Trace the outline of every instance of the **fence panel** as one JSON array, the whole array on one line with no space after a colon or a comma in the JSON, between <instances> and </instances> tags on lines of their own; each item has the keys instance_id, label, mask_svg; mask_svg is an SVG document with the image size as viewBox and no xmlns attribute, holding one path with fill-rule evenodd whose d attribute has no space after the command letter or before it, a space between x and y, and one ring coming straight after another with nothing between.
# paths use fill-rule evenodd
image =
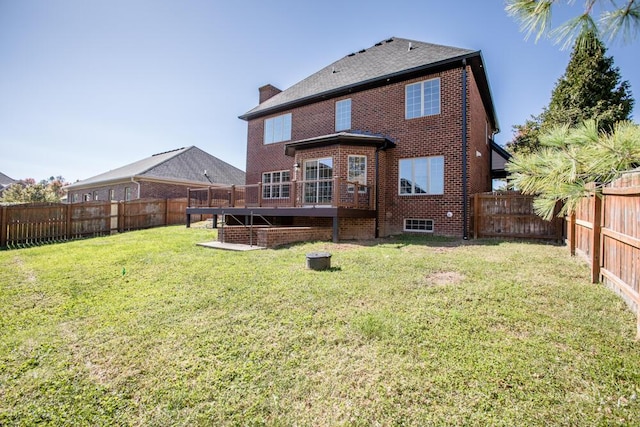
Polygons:
<instances>
[{"instance_id":1,"label":"fence panel","mask_svg":"<svg viewBox=\"0 0 640 427\"><path fill-rule=\"evenodd\" d=\"M602 234L600 265L601 279L603 283L617 292L638 315L638 333L640 338L640 271L640 218L640 171L625 174L625 175L603 189L604 199L603 203Z\"/></svg>"},{"instance_id":2,"label":"fence panel","mask_svg":"<svg viewBox=\"0 0 640 427\"><path fill-rule=\"evenodd\" d=\"M3 246L11 246L40 244L67 239L67 206L61 204L46 203L42 204L16 205L3 207L4 214L2 219L3 237L4 237Z\"/></svg>"},{"instance_id":3,"label":"fence panel","mask_svg":"<svg viewBox=\"0 0 640 427\"><path fill-rule=\"evenodd\" d=\"M121 204L123 211L120 215L124 222L121 226L121 230L126 231L130 231L155 227L166 225L166 199L141 199L139 200L128 201Z\"/></svg>"},{"instance_id":4,"label":"fence panel","mask_svg":"<svg viewBox=\"0 0 640 427\"><path fill-rule=\"evenodd\" d=\"M123 202L96 201L71 204L52 203L40 204L25 204L0 207L0 248L42 244L80 238L107 235L116 231L127 231L176 224L186 224L186 208L188 203L186 199L148 199Z\"/></svg>"},{"instance_id":5,"label":"fence panel","mask_svg":"<svg viewBox=\"0 0 640 427\"><path fill-rule=\"evenodd\" d=\"M592 280L595 284L600 281L618 293L628 305L637 315L637 332L640 339L640 173L640 169L626 173L621 178L603 188L602 197L594 196L585 197L576 210L574 223L575 233L568 233L568 243L572 251L585 256L590 265Z\"/></svg>"},{"instance_id":6,"label":"fence panel","mask_svg":"<svg viewBox=\"0 0 640 427\"><path fill-rule=\"evenodd\" d=\"M524 195L518 192L493 192L474 195L472 199L472 223L474 238L489 237L517 238L536 239L561 240L563 219L555 218L551 221L545 221L535 214L533 207L533 197Z\"/></svg>"},{"instance_id":7,"label":"fence panel","mask_svg":"<svg viewBox=\"0 0 640 427\"><path fill-rule=\"evenodd\" d=\"M68 205L70 210L71 223L69 234L70 239L101 236L110 234L111 230L111 202L94 201L84 203Z\"/></svg>"}]
</instances>

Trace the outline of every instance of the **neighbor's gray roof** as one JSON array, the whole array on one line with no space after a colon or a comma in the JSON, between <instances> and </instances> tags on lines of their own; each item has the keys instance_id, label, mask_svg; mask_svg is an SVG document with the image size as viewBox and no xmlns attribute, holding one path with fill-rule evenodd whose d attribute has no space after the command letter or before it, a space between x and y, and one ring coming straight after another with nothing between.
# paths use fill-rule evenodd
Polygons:
<instances>
[{"instance_id":1,"label":"neighbor's gray roof","mask_svg":"<svg viewBox=\"0 0 640 427\"><path fill-rule=\"evenodd\" d=\"M136 177L141 177L180 181L202 182L204 184L230 184L243 185L245 181L245 172L225 162L194 146L193 146L157 154L130 164L121 167L69 185L65 189L84 188L105 183L126 180ZM206 169L207 176L203 175Z\"/></svg>"},{"instance_id":2,"label":"neighbor's gray roof","mask_svg":"<svg viewBox=\"0 0 640 427\"><path fill-rule=\"evenodd\" d=\"M350 54L335 62L262 103L240 117L245 120L265 114L284 106L325 95L329 95L341 89L363 85L398 75L406 74L426 68L430 68L450 62L457 58L479 56L480 52L471 50L434 44L394 37L375 44L370 48Z\"/></svg>"},{"instance_id":3,"label":"neighbor's gray roof","mask_svg":"<svg viewBox=\"0 0 640 427\"><path fill-rule=\"evenodd\" d=\"M17 182L17 181L0 172L0 188L4 187L10 184Z\"/></svg>"}]
</instances>

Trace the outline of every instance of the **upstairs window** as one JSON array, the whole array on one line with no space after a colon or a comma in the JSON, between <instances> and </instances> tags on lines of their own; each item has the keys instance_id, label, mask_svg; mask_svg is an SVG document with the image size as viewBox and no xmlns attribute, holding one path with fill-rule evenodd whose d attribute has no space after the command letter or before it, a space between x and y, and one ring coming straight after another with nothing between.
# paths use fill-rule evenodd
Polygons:
<instances>
[{"instance_id":1,"label":"upstairs window","mask_svg":"<svg viewBox=\"0 0 640 427\"><path fill-rule=\"evenodd\" d=\"M399 195L440 195L444 193L444 157L440 156L434 157L426 157L402 159L399 160Z\"/></svg>"},{"instance_id":2,"label":"upstairs window","mask_svg":"<svg viewBox=\"0 0 640 427\"><path fill-rule=\"evenodd\" d=\"M437 78L412 84L406 86L405 94L406 106L406 119L410 119L425 116L436 115L440 113L440 78Z\"/></svg>"},{"instance_id":3,"label":"upstairs window","mask_svg":"<svg viewBox=\"0 0 640 427\"><path fill-rule=\"evenodd\" d=\"M262 198L267 199L288 198L290 194L290 171L277 171L275 172L271 172L263 173L263 181L262 191L263 193Z\"/></svg>"},{"instance_id":4,"label":"upstairs window","mask_svg":"<svg viewBox=\"0 0 640 427\"><path fill-rule=\"evenodd\" d=\"M291 140L291 121L292 115L289 113L283 115L267 119L264 122L264 144L268 144Z\"/></svg>"},{"instance_id":5,"label":"upstairs window","mask_svg":"<svg viewBox=\"0 0 640 427\"><path fill-rule=\"evenodd\" d=\"M335 108L335 130L338 131L347 130L351 129L351 99L344 99L346 100L337 101Z\"/></svg>"}]
</instances>

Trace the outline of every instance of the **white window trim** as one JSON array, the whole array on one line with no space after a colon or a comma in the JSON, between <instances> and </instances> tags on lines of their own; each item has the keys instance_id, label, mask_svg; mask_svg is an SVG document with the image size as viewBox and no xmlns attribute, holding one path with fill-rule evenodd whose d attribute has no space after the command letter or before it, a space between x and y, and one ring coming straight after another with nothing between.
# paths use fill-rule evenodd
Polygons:
<instances>
[{"instance_id":1,"label":"white window trim","mask_svg":"<svg viewBox=\"0 0 640 427\"><path fill-rule=\"evenodd\" d=\"M349 159L352 158L364 158L365 162L364 174L363 177L364 183L360 183L360 185L364 186L366 186L359 189L359 193L366 193L367 189L366 187L367 183L367 166L368 160L366 155L348 155L347 164L347 173L348 175L350 171L349 168ZM349 192L353 192L353 187L349 185L348 190ZM347 176L348 180L349 182L349 176Z\"/></svg>"},{"instance_id":2,"label":"white window trim","mask_svg":"<svg viewBox=\"0 0 640 427\"><path fill-rule=\"evenodd\" d=\"M292 113L287 113L280 115L276 116L265 119L263 123L264 128L263 133L263 144L267 145L291 140L292 126ZM278 119L282 119L282 128L280 129L282 132L282 139L275 139L276 132L274 124ZM272 123L271 124L271 135L268 135L268 122Z\"/></svg>"},{"instance_id":3,"label":"white window trim","mask_svg":"<svg viewBox=\"0 0 640 427\"><path fill-rule=\"evenodd\" d=\"M351 112L352 102L351 98L347 98L349 99L345 99L338 101L336 101L335 106L335 113L334 111L335 118L334 123L336 132L341 131L350 130L352 126L351 125ZM338 113L338 105L345 105L348 101L349 109L348 126L339 126L339 119L341 118Z\"/></svg>"},{"instance_id":4,"label":"white window trim","mask_svg":"<svg viewBox=\"0 0 640 427\"><path fill-rule=\"evenodd\" d=\"M441 112L441 101L442 95L441 80L439 76L435 78L429 79L422 81L409 84L405 85L405 119L408 120L431 116L439 115ZM429 82L438 80L438 112L431 114L425 114L424 85ZM416 85L420 85L420 115L413 117L408 117L408 88Z\"/></svg>"},{"instance_id":5,"label":"white window trim","mask_svg":"<svg viewBox=\"0 0 640 427\"><path fill-rule=\"evenodd\" d=\"M291 194L290 184L291 186L291 174L289 170L281 170L279 171L271 171L262 173L262 187L263 185L262 194L262 198L267 200L288 199ZM280 187L280 196L276 197L271 196L266 198L264 195L264 186L268 186L272 188L275 186ZM282 189L285 185L289 185L289 195L285 196L282 196L283 192ZM280 181L277 183L273 183L273 174L280 174ZM282 180L282 173L289 173L289 180L285 181ZM271 178L271 182L267 183L265 181L265 175L269 174Z\"/></svg>"},{"instance_id":6,"label":"white window trim","mask_svg":"<svg viewBox=\"0 0 640 427\"><path fill-rule=\"evenodd\" d=\"M399 196L407 197L418 196L439 196L444 195L445 180L444 173L444 168L443 171L443 178L442 176L443 184L443 191L440 193L428 193L430 192L422 193L414 193L416 192L408 193L402 193L401 190L400 162L403 160L410 160L414 161L416 159L423 159L443 158L443 166L445 165L444 156L427 156L425 157L402 158L398 160L398 187L397 191ZM430 180L430 170L427 170L427 176ZM428 160L428 168L431 168L431 164ZM412 167L413 171L415 175L415 169ZM428 187L430 183L428 180Z\"/></svg>"},{"instance_id":7,"label":"white window trim","mask_svg":"<svg viewBox=\"0 0 640 427\"><path fill-rule=\"evenodd\" d=\"M418 218L405 218L403 222L403 230L404 232L427 233L433 233L435 228L435 224L434 220L430 219ZM420 222L424 221L426 227L428 227L427 223L430 223L431 230L423 229L413 229L407 228L407 222L410 221L420 221Z\"/></svg>"}]
</instances>

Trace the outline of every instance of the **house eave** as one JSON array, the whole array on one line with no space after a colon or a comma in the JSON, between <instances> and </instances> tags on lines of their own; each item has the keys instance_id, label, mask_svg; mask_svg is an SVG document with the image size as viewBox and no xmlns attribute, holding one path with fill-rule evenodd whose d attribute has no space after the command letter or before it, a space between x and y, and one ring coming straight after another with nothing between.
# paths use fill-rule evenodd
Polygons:
<instances>
[{"instance_id":1,"label":"house eave","mask_svg":"<svg viewBox=\"0 0 640 427\"><path fill-rule=\"evenodd\" d=\"M158 177L139 175L133 175L135 176L124 177L102 181L97 181L90 183L76 183L63 187L63 190L68 191L76 191L113 185L124 184L134 182L154 182L166 184L185 185L196 187L201 187L206 186L210 187L219 186L226 186L227 184L205 182L203 181L195 181Z\"/></svg>"},{"instance_id":2,"label":"house eave","mask_svg":"<svg viewBox=\"0 0 640 427\"><path fill-rule=\"evenodd\" d=\"M348 145L369 146L373 146L377 148L384 149L395 147L395 143L389 139L383 136L375 135L356 134L350 133L342 132L308 139L291 142L285 144L285 155L294 157L297 150L316 148L339 144Z\"/></svg>"}]
</instances>

